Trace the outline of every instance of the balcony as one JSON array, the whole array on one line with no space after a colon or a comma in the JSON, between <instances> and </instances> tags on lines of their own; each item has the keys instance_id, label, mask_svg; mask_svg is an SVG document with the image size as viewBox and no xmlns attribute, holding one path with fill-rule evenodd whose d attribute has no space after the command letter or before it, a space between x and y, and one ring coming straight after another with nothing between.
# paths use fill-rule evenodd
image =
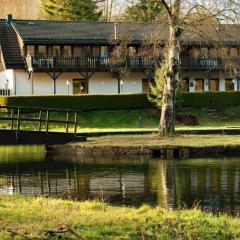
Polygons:
<instances>
[{"instance_id":1,"label":"balcony","mask_svg":"<svg viewBox=\"0 0 240 240\"><path fill-rule=\"evenodd\" d=\"M154 69L161 64L161 59L150 59L143 57L129 57L123 62L121 62L117 59L104 58L82 57L32 57L29 62L26 57L27 67L31 70L31 66L35 71L77 71L103 72L118 68L126 68L130 70L136 71L140 71L148 69ZM180 63L181 69L186 70L193 70L197 69L201 70L205 70L224 69L224 61L220 58L197 58L197 59L182 57Z\"/></svg>"},{"instance_id":2,"label":"balcony","mask_svg":"<svg viewBox=\"0 0 240 240\"><path fill-rule=\"evenodd\" d=\"M131 57L127 58L125 62L120 62L116 59L104 58L82 57L32 57L31 62L32 68L37 71L57 70L76 71L108 71L115 68L126 68L132 70L136 70L153 69L156 67L157 61L145 58L139 57Z\"/></svg>"},{"instance_id":3,"label":"balcony","mask_svg":"<svg viewBox=\"0 0 240 240\"><path fill-rule=\"evenodd\" d=\"M224 63L222 59L220 58L202 58L202 57L194 59L195 58L188 58L184 57L186 58L181 58L181 69L189 69L187 70L193 69L206 70L223 69L224 67Z\"/></svg>"}]
</instances>

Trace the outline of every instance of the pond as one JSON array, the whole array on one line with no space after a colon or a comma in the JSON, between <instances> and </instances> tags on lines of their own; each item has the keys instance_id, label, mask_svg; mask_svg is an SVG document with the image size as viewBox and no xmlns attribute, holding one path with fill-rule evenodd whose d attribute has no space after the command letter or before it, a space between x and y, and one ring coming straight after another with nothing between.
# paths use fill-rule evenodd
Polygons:
<instances>
[{"instance_id":1,"label":"pond","mask_svg":"<svg viewBox=\"0 0 240 240\"><path fill-rule=\"evenodd\" d=\"M145 203L155 206L158 205L174 209L174 208L200 206L204 211L220 212L224 212L235 215L240 214L240 158L179 160L141 159L73 159L67 156L45 156L43 146L20 147L0 147L0 194L15 194L32 195L37 196L42 195L57 198L72 199L76 200L97 199L103 200L112 204L122 205L139 206Z\"/></svg>"}]
</instances>

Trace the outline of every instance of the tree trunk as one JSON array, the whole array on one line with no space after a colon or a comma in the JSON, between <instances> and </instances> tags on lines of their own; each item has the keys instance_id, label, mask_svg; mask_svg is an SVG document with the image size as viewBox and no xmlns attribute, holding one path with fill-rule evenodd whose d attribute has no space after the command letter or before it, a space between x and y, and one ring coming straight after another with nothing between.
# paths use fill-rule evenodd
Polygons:
<instances>
[{"instance_id":1,"label":"tree trunk","mask_svg":"<svg viewBox=\"0 0 240 240\"><path fill-rule=\"evenodd\" d=\"M167 70L165 74L165 82L162 100L162 107L161 112L160 127L159 127L161 135L173 135L175 132L175 96L177 84L179 80L179 72L178 74L179 63L180 47L179 49L180 30L177 26L178 16L180 5L174 5L178 8L173 9L172 15L169 16L169 28L170 32L166 61L167 65Z\"/></svg>"}]
</instances>

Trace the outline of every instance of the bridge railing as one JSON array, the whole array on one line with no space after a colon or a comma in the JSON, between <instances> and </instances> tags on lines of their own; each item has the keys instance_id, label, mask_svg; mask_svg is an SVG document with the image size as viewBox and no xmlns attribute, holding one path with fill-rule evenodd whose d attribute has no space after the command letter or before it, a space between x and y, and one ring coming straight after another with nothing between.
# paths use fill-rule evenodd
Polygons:
<instances>
[{"instance_id":1,"label":"bridge railing","mask_svg":"<svg viewBox=\"0 0 240 240\"><path fill-rule=\"evenodd\" d=\"M10 121L10 129L18 131L25 130L21 128L21 124L24 122L33 123L38 123L37 127L33 130L31 131L36 131L40 132L42 131L49 132L49 124L61 124L65 125L65 131L66 133L70 133L69 129L73 124L74 128L73 133L76 139L76 137L78 124L78 112L73 110L67 109L42 108L25 107L7 106L0 106L0 112L5 114L0 115L0 120L6 121ZM65 118L61 120L59 119L51 119L51 113L57 113L63 113L65 116ZM74 120L70 120L70 114L74 114ZM33 117L29 116L29 113L33 113L37 116Z\"/></svg>"}]
</instances>

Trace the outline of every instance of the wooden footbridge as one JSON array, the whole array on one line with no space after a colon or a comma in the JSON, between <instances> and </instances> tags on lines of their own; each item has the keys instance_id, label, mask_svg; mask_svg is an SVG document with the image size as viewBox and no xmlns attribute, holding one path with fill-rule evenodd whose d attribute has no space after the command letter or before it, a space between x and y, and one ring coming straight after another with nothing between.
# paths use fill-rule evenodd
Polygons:
<instances>
[{"instance_id":1,"label":"wooden footbridge","mask_svg":"<svg viewBox=\"0 0 240 240\"><path fill-rule=\"evenodd\" d=\"M7 106L0 106L0 145L25 144L44 144L48 145L55 144L63 144L71 142L82 141L86 140L86 137L80 136L77 134L78 120L78 112L73 110L66 109L40 108L19 107ZM60 126L64 128L64 132L50 131L50 127L53 129ZM55 117L57 114L58 118Z\"/></svg>"}]
</instances>

